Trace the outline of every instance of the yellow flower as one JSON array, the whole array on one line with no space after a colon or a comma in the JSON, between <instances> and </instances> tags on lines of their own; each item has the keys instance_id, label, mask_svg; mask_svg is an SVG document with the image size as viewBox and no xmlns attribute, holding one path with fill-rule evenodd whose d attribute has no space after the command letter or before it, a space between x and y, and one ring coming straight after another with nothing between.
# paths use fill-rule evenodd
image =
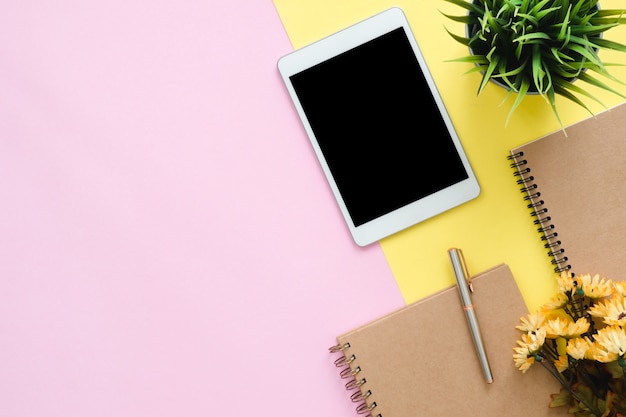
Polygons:
<instances>
[{"instance_id":1,"label":"yellow flower","mask_svg":"<svg viewBox=\"0 0 626 417\"><path fill-rule=\"evenodd\" d=\"M602 349L597 349L597 350L593 358L598 362L607 363L613 362L619 359L619 356L615 353L612 352L608 352Z\"/></svg>"},{"instance_id":2,"label":"yellow flower","mask_svg":"<svg viewBox=\"0 0 626 417\"><path fill-rule=\"evenodd\" d=\"M542 347L545 341L546 337L546 331L544 328L540 328L534 333L522 334L521 337L522 340L517 342L520 346L524 346L528 348L529 352L533 354L538 352Z\"/></svg>"},{"instance_id":3,"label":"yellow flower","mask_svg":"<svg viewBox=\"0 0 626 417\"><path fill-rule=\"evenodd\" d=\"M556 278L559 292L560 293L564 294L574 289L574 281L573 274L570 272L564 271Z\"/></svg>"},{"instance_id":4,"label":"yellow flower","mask_svg":"<svg viewBox=\"0 0 626 417\"><path fill-rule=\"evenodd\" d=\"M606 353L598 343L599 342L595 341L588 340L589 345L589 349L587 350L585 358L591 360L597 360L597 357L600 356L604 355Z\"/></svg>"},{"instance_id":5,"label":"yellow flower","mask_svg":"<svg viewBox=\"0 0 626 417\"><path fill-rule=\"evenodd\" d=\"M529 333L536 333L542 326L545 321L545 315L540 312L536 312L520 319L522 324L515 327L522 331Z\"/></svg>"},{"instance_id":6,"label":"yellow flower","mask_svg":"<svg viewBox=\"0 0 626 417\"><path fill-rule=\"evenodd\" d=\"M517 341L517 347L513 348L514 352L513 358L516 366L519 370L525 373L535 361L535 354L540 351L545 341L545 329L541 328L534 333L526 334L522 334L521 339Z\"/></svg>"},{"instance_id":7,"label":"yellow flower","mask_svg":"<svg viewBox=\"0 0 626 417\"><path fill-rule=\"evenodd\" d=\"M626 297L626 281L614 281L613 283L614 295L619 297L620 296L624 297L625 295Z\"/></svg>"},{"instance_id":8,"label":"yellow flower","mask_svg":"<svg viewBox=\"0 0 626 417\"><path fill-rule=\"evenodd\" d=\"M626 324L626 298L622 297L614 297L604 302L596 304L589 309L589 313L594 317L603 318L603 322L608 325L613 326L615 325L620 326Z\"/></svg>"},{"instance_id":9,"label":"yellow flower","mask_svg":"<svg viewBox=\"0 0 626 417\"><path fill-rule=\"evenodd\" d=\"M622 356L624 351L626 348L626 333L620 326L610 326L599 330L593 337L595 340L589 344L589 348L586 354L586 358L592 360L603 363L608 363L617 361Z\"/></svg>"},{"instance_id":10,"label":"yellow flower","mask_svg":"<svg viewBox=\"0 0 626 417\"><path fill-rule=\"evenodd\" d=\"M569 318L556 317L556 318L547 321L544 326L546 333L546 337L554 339L558 337L571 338L578 337L589 329L590 323L584 318L580 318L575 322Z\"/></svg>"},{"instance_id":11,"label":"yellow flower","mask_svg":"<svg viewBox=\"0 0 626 417\"><path fill-rule=\"evenodd\" d=\"M585 296L590 298L595 299L606 297L613 293L613 286L612 281L601 277L597 274L592 277L590 274L585 274L578 277L578 281L579 281Z\"/></svg>"},{"instance_id":12,"label":"yellow flower","mask_svg":"<svg viewBox=\"0 0 626 417\"><path fill-rule=\"evenodd\" d=\"M588 311L589 313L592 317L603 318L607 315L608 309L608 302L610 301L606 300L608 301L597 303L590 307Z\"/></svg>"},{"instance_id":13,"label":"yellow flower","mask_svg":"<svg viewBox=\"0 0 626 417\"><path fill-rule=\"evenodd\" d=\"M583 359L587 357L587 353L590 349L590 344L588 340L589 339L577 337L579 338L569 339L566 348L566 353L571 357L577 360Z\"/></svg>"},{"instance_id":14,"label":"yellow flower","mask_svg":"<svg viewBox=\"0 0 626 417\"><path fill-rule=\"evenodd\" d=\"M592 345L593 355L593 359L599 362L606 363L617 361L619 359L619 355L617 353L609 351L604 347L596 340ZM595 334L594 337L595 339Z\"/></svg>"},{"instance_id":15,"label":"yellow flower","mask_svg":"<svg viewBox=\"0 0 626 417\"><path fill-rule=\"evenodd\" d=\"M547 303L542 306L542 310L546 312L557 310L561 308L567 303L568 299L567 295L564 294L559 292L559 293L554 297Z\"/></svg>"},{"instance_id":16,"label":"yellow flower","mask_svg":"<svg viewBox=\"0 0 626 417\"><path fill-rule=\"evenodd\" d=\"M561 373L568 369L569 365L569 360L567 355L560 355L558 359L554 361L554 364L557 370Z\"/></svg>"},{"instance_id":17,"label":"yellow flower","mask_svg":"<svg viewBox=\"0 0 626 417\"><path fill-rule=\"evenodd\" d=\"M524 373L530 368L535 361L534 355L530 354L528 347L521 346L512 349L515 351L513 357L515 365L518 369Z\"/></svg>"},{"instance_id":18,"label":"yellow flower","mask_svg":"<svg viewBox=\"0 0 626 417\"><path fill-rule=\"evenodd\" d=\"M593 336L603 351L614 354L620 357L626 354L626 331L618 326L610 326L601 329Z\"/></svg>"}]
</instances>

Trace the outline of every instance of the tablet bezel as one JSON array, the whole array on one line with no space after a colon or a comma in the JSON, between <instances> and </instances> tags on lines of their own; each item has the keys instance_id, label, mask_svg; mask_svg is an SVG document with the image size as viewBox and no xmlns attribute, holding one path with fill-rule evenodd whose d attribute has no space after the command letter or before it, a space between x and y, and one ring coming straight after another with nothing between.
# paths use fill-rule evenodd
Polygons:
<instances>
[{"instance_id":1,"label":"tablet bezel","mask_svg":"<svg viewBox=\"0 0 626 417\"><path fill-rule=\"evenodd\" d=\"M397 7L393 7L367 19L280 58L278 62L278 69L304 127L350 232L356 244L360 246L365 246L430 218L475 198L480 194L480 187L429 70L408 23L403 11ZM356 226L352 220L345 203L293 86L289 77L374 39L400 27L404 30L431 92L468 177L464 180L381 216L362 225Z\"/></svg>"}]
</instances>

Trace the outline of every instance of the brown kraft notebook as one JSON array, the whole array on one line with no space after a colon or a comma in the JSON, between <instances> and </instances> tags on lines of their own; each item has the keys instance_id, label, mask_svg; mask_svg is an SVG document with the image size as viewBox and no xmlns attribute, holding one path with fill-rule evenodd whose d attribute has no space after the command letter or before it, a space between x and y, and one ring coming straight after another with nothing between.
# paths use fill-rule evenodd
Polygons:
<instances>
[{"instance_id":1,"label":"brown kraft notebook","mask_svg":"<svg viewBox=\"0 0 626 417\"><path fill-rule=\"evenodd\" d=\"M566 128L567 137L561 130L511 150L509 157L513 162L516 176L532 214L535 223L556 271L570 270L577 274L591 273L617 280L623 279L623 260L626 255L626 104L622 104Z\"/></svg>"},{"instance_id":2,"label":"brown kraft notebook","mask_svg":"<svg viewBox=\"0 0 626 417\"><path fill-rule=\"evenodd\" d=\"M532 367L524 374L515 367L512 357L520 333L515 327L528 311L509 267L502 264L472 278L474 305L494 379L492 384L487 384L481 369L456 287L451 287L338 337L334 351L340 351L336 364L342 368L341 376L346 378L346 386L358 412L375 417L461 416L468 417L523 417L562 416L568 412L563 408L549 409L550 394L558 392L560 385L539 365Z\"/></svg>"}]
</instances>

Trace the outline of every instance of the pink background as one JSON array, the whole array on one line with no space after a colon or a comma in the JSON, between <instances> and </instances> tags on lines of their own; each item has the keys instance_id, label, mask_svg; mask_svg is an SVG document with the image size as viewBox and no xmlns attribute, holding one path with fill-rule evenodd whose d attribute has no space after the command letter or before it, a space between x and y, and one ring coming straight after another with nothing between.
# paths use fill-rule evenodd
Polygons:
<instances>
[{"instance_id":1,"label":"pink background","mask_svg":"<svg viewBox=\"0 0 626 417\"><path fill-rule=\"evenodd\" d=\"M362 249L353 245L276 70L276 60L292 49L271 1L111 0L105 2L20 0L3 4L0 20L0 416L118 417L127 416L353 416L354 410L327 349L338 334L404 304L379 245Z\"/></svg>"}]
</instances>

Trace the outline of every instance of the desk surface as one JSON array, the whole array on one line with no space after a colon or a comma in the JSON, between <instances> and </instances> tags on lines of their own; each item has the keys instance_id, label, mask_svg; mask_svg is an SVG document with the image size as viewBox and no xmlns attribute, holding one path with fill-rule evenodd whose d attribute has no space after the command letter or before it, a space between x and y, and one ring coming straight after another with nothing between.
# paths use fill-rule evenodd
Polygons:
<instances>
[{"instance_id":1,"label":"desk surface","mask_svg":"<svg viewBox=\"0 0 626 417\"><path fill-rule=\"evenodd\" d=\"M528 306L533 310L543 304L554 291L553 270L521 195L506 157L510 149L560 129L559 125L546 101L539 95L527 96L505 126L507 116L514 99L502 88L490 82L480 96L476 96L481 76L476 72L467 74L472 64L449 62L468 54L467 48L453 40L446 29L463 36L464 26L446 18L443 14L456 15L463 14L463 9L444 1L386 0L376 2L320 0L274 0L291 41L298 48L390 7L397 6L404 10L481 186L481 194L477 199L381 241L381 245L402 293L408 303L455 283L446 252L448 248L455 246L463 248L471 272L476 273L501 262L509 263ZM583 108L559 97L557 103L564 126L591 116ZM619 96L595 89L594 93L609 108L623 101ZM620 41L626 40L626 27L617 27L605 32L605 38ZM600 51L605 62L626 62L626 56L620 52ZM609 70L620 79L626 79L626 68L610 66ZM623 8L621 1L603 0L602 8ZM603 107L595 103L588 103L593 112L603 111ZM619 91L626 94L626 87L611 83Z\"/></svg>"},{"instance_id":2,"label":"desk surface","mask_svg":"<svg viewBox=\"0 0 626 417\"><path fill-rule=\"evenodd\" d=\"M219 416L349 416L355 413L327 351L336 335L403 305L413 288L401 286L392 253L401 253L405 238L362 249L352 244L276 71L276 59L293 49L273 3L236 0L219 4L197 0L136 2L76 3L26 0L5 6L0 17L0 169L0 389L0 415L16 417L62 416L66 417ZM482 111L494 111L492 100L477 102L472 95L459 95ZM493 146L498 127L482 141L499 157L506 145ZM507 133L522 141L518 128L526 121L523 112ZM506 261L504 248L490 258L480 257L482 263ZM289 2L297 12L311 12L305 1ZM331 10L340 21L353 15L349 10ZM456 80L461 70L450 64L445 74ZM511 231L499 229L498 238L511 240ZM483 155L470 145L477 167ZM485 188L485 198L493 198L492 187ZM484 251L500 245L491 241Z\"/></svg>"},{"instance_id":3,"label":"desk surface","mask_svg":"<svg viewBox=\"0 0 626 417\"><path fill-rule=\"evenodd\" d=\"M379 245L361 251L345 238L343 224L317 171L314 155L300 140L303 133L276 71L276 59L292 49L272 2L233 1L221 3L194 0L87 3L27 0L4 6L0 18L0 290L0 416L129 417L151 416L348 415L353 411L327 351L338 333L404 304Z\"/></svg>"}]
</instances>

